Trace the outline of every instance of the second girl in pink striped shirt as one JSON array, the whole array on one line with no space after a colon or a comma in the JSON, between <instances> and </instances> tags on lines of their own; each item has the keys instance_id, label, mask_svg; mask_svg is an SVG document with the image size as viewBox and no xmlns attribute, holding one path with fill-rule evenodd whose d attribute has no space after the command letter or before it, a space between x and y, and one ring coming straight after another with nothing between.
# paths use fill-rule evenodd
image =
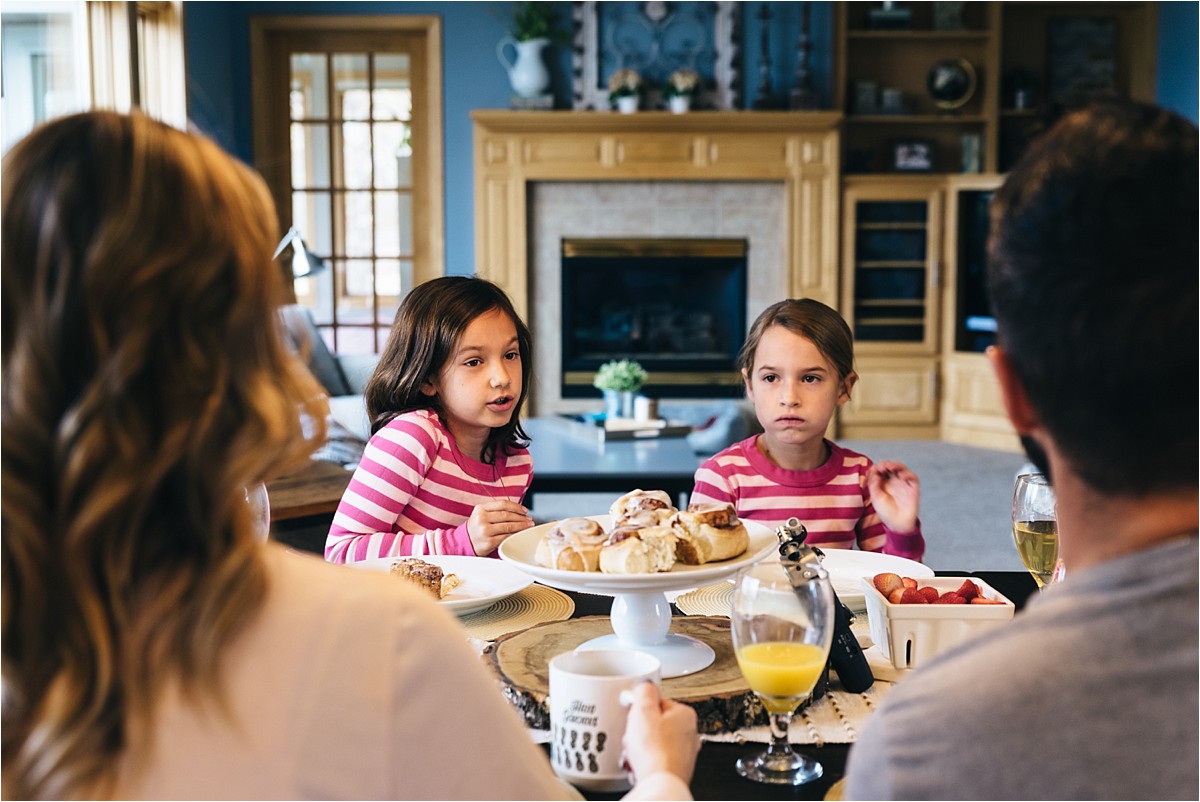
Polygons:
<instances>
[{"instance_id":1,"label":"second girl in pink striped shirt","mask_svg":"<svg viewBox=\"0 0 1200 802\"><path fill-rule=\"evenodd\" d=\"M919 560L924 554L924 541L918 520L919 480L903 463L887 461L873 464L870 459L826 439L825 433L837 408L848 400L858 377L853 368L853 336L843 317L830 307L811 299L786 300L768 307L753 324L738 359L746 391L764 432L730 446L700 465L690 503L732 502L740 517L775 527L796 515L808 529L808 543L831 548L858 548Z\"/></svg>"},{"instance_id":2,"label":"second girl in pink striped shirt","mask_svg":"<svg viewBox=\"0 0 1200 802\"><path fill-rule=\"evenodd\" d=\"M434 554L491 556L505 538L534 524L526 508L520 504L532 478L532 464L519 418L531 376L531 336L502 289L481 278L448 275L416 286L400 305L385 349L365 391L372 435L334 517L325 548L326 560L341 563L388 556Z\"/></svg>"}]
</instances>

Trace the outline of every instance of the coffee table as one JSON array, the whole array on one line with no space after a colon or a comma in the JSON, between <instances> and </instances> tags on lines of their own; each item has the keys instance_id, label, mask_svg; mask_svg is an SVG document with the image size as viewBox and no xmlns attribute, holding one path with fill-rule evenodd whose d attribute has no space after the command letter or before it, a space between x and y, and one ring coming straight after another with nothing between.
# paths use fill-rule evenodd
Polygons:
<instances>
[{"instance_id":1,"label":"coffee table","mask_svg":"<svg viewBox=\"0 0 1200 802\"><path fill-rule=\"evenodd\" d=\"M685 508L694 483L694 475L701 461L684 437L660 437L613 441L602 441L580 424L563 418L535 417L524 420L521 425L532 440L529 448L533 462L533 479L525 504L530 507L535 493L624 493L635 489L664 490L674 498L678 507Z\"/></svg>"}]
</instances>

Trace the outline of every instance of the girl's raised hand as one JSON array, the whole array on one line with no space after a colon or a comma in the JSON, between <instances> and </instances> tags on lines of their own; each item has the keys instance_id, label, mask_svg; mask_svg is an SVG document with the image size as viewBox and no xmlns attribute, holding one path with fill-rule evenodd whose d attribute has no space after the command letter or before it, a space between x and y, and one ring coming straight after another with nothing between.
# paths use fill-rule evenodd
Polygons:
<instances>
[{"instance_id":1,"label":"girl's raised hand","mask_svg":"<svg viewBox=\"0 0 1200 802\"><path fill-rule=\"evenodd\" d=\"M476 554L481 557L490 555L507 537L535 525L527 509L518 503L505 499L496 499L475 507L466 523L467 531Z\"/></svg>"},{"instance_id":2,"label":"girl's raised hand","mask_svg":"<svg viewBox=\"0 0 1200 802\"><path fill-rule=\"evenodd\" d=\"M874 507L884 525L893 532L904 533L913 531L917 527L920 492L920 483L918 477L902 463L890 461L873 463L867 474L867 486Z\"/></svg>"}]
</instances>

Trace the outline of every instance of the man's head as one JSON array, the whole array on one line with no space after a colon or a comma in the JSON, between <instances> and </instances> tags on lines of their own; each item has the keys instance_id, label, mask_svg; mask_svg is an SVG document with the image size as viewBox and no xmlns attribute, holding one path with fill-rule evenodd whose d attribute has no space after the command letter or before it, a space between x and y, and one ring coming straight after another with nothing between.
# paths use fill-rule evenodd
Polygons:
<instances>
[{"instance_id":1,"label":"man's head","mask_svg":"<svg viewBox=\"0 0 1200 802\"><path fill-rule=\"evenodd\" d=\"M1197 461L1198 193L1197 128L1172 112L1141 104L1108 102L1070 113L1030 147L993 200L989 256L989 290L998 325L998 342L1024 392L1030 411L1073 471L1098 492L1130 495L1195 486ZM1013 418L1022 434L1026 422Z\"/></svg>"}]
</instances>

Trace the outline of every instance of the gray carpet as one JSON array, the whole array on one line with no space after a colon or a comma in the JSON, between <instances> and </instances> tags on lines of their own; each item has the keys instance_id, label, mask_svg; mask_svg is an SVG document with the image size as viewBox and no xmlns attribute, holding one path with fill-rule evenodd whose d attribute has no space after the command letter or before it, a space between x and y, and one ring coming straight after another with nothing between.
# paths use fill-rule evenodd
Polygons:
<instances>
[{"instance_id":1,"label":"gray carpet","mask_svg":"<svg viewBox=\"0 0 1200 802\"><path fill-rule=\"evenodd\" d=\"M839 443L876 460L890 459L905 463L921 480L922 495L920 516L927 545L924 562L936 570L1024 570L1017 556L1011 533L1011 503L1015 476L1027 463L1022 454L956 445L937 441L884 441L844 440ZM534 515L537 520L605 513L612 500L611 494L540 494L536 497Z\"/></svg>"}]
</instances>

